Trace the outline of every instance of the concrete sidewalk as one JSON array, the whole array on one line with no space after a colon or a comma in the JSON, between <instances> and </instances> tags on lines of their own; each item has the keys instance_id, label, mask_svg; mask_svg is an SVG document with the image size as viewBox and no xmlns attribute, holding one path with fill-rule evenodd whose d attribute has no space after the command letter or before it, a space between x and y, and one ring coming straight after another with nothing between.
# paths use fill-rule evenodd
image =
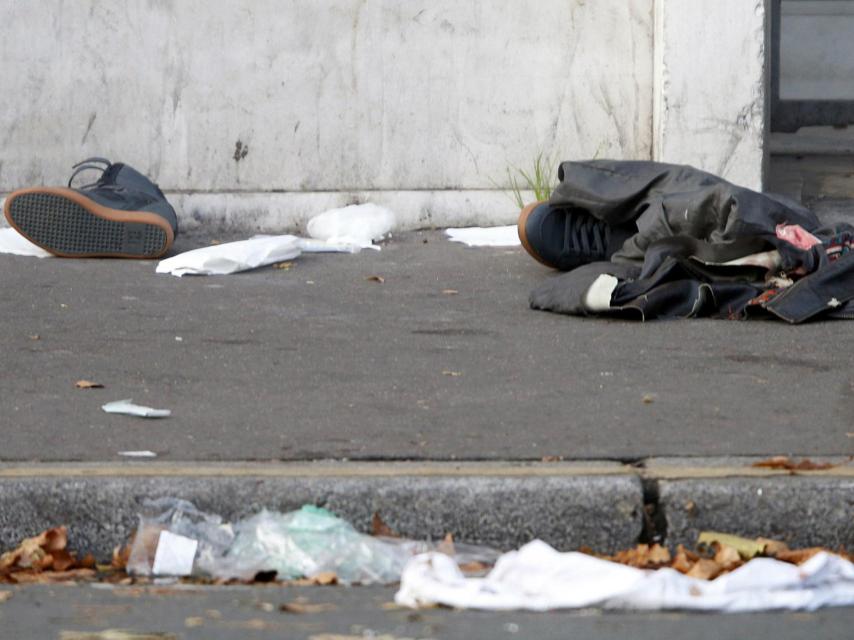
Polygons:
<instances>
[{"instance_id":1,"label":"concrete sidewalk","mask_svg":"<svg viewBox=\"0 0 854 640\"><path fill-rule=\"evenodd\" d=\"M231 518L261 507L291 508L306 500L328 505L365 529L374 510L407 536L454 534L507 548L537 535L565 548L585 544L605 550L633 544L640 537L690 543L700 528L721 528L749 535L776 535L802 545L854 543L854 470L846 458L854 452L854 380L849 361L854 322L823 322L794 327L777 322L678 321L648 323L573 318L532 311L526 306L529 289L552 274L517 248L473 249L449 242L438 232L413 232L396 237L375 253L301 256L287 269L268 268L232 276L185 278L155 275L153 262L38 259L0 256L3 275L0 396L0 547L42 526L67 522L78 548L106 552L129 532L141 499L156 495L180 495ZM840 466L818 473L760 472L749 464L777 453L831 459ZM104 414L100 405L122 398L173 411L172 417L156 421ZM154 450L154 463L126 461L118 451ZM208 244L213 238L183 236L177 250ZM78 378L102 382L106 389L76 390Z\"/></svg>"}]
</instances>

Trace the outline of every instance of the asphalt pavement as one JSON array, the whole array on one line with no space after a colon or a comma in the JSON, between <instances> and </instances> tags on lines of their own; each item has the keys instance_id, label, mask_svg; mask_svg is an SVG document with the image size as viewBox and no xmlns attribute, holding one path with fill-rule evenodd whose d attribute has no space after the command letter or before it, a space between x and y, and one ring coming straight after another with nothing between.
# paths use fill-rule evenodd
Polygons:
<instances>
[{"instance_id":1,"label":"asphalt pavement","mask_svg":"<svg viewBox=\"0 0 854 640\"><path fill-rule=\"evenodd\" d=\"M830 321L793 326L774 321L689 320L646 323L562 316L528 309L529 289L555 274L529 258L521 248L470 248L448 241L438 232L415 232L394 237L382 250L350 255L303 255L287 269L268 268L230 276L178 278L154 273L154 262L48 259L0 256L2 276L0 355L1 461L117 461L121 450L150 450L169 461L414 460L539 460L543 458L631 460L652 456L795 455L848 455L854 452L854 377L850 365L854 322ZM124 398L173 412L169 419L149 421L103 413L101 404ZM178 249L210 243L212 238L184 238ZM80 378L104 384L104 389L77 390Z\"/></svg>"},{"instance_id":2,"label":"asphalt pavement","mask_svg":"<svg viewBox=\"0 0 854 640\"><path fill-rule=\"evenodd\" d=\"M393 606L393 588L358 587L354 588L332 587L288 588L267 586L206 588L174 586L99 588L84 586L34 586L18 588L5 603L0 602L0 621L3 637L33 640L216 640L230 638L322 640L387 640L470 639L477 640L552 639L603 640L631 638L635 640L661 640L683 638L702 640L750 639L755 640L798 640L809 638L848 640L854 619L854 608L829 609L808 613L800 612L726 615L668 612L640 613L604 613L595 609L546 613L457 611L446 609L409 610Z\"/></svg>"},{"instance_id":3,"label":"asphalt pavement","mask_svg":"<svg viewBox=\"0 0 854 640\"><path fill-rule=\"evenodd\" d=\"M438 231L397 234L376 253L303 255L287 264L229 276L179 278L155 274L153 262L2 257L0 360L0 549L50 526L68 524L70 547L107 559L114 546L127 541L146 498L176 495L233 521L265 507L285 511L306 503L324 505L367 532L374 512L407 537L435 539L445 534L507 550L538 536L560 548L621 549L642 540L691 545L704 528L779 538L797 546L854 544L854 378L850 366L854 322L829 321L793 326L774 321L681 320L650 322L569 317L530 310L527 292L553 274L517 248L470 248L450 242ZM185 599L167 591L100 591L96 588L18 587L0 610L3 631L34 629L52 638L63 631L120 628L167 631L178 637L232 637L249 629L259 637L353 638L502 637L658 637L847 637L852 610L754 616L569 613L538 615L440 611L408 612L386 608L393 590L332 589L307 595L268 588L204 590ZM152 420L103 413L102 404L124 398L173 412L169 418ZM751 465L775 454L829 463L831 468L802 471L757 468ZM325 614L282 614L280 602L318 595L335 606ZM176 251L237 238L183 236ZM155 458L127 459L122 451L151 451ZM84 378L104 387L80 390L74 384Z\"/></svg>"}]
</instances>

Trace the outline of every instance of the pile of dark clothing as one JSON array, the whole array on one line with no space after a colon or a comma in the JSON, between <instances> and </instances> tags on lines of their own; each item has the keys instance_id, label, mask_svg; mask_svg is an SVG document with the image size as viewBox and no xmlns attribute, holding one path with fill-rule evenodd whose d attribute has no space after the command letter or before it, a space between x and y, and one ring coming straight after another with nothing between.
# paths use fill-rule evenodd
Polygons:
<instances>
[{"instance_id":1,"label":"pile of dark clothing","mask_svg":"<svg viewBox=\"0 0 854 640\"><path fill-rule=\"evenodd\" d=\"M822 226L813 212L781 196L753 192L691 167L649 162L588 161L562 163L559 170L560 182L550 198L549 207L585 211L597 220L619 229L631 225L633 232L607 261L591 262L548 280L530 294L532 308L574 315L607 314L646 319L678 317L714 317L718 318L777 317L794 324L817 318L854 318L854 225Z\"/></svg>"}]
</instances>

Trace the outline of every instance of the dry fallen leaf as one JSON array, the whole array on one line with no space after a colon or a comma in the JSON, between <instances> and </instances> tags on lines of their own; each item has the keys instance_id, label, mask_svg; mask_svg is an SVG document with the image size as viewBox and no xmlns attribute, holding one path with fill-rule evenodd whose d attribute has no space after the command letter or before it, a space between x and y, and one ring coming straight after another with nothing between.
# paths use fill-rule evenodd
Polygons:
<instances>
[{"instance_id":1,"label":"dry fallen leaf","mask_svg":"<svg viewBox=\"0 0 854 640\"><path fill-rule=\"evenodd\" d=\"M765 544L754 540L734 535L711 531L705 531L700 533L697 542L698 546L711 546L716 543L734 548L743 558L748 559L765 552Z\"/></svg>"},{"instance_id":2,"label":"dry fallen leaf","mask_svg":"<svg viewBox=\"0 0 854 640\"><path fill-rule=\"evenodd\" d=\"M441 374L452 377L458 377L463 375L462 372L449 370L443 370Z\"/></svg>"},{"instance_id":3,"label":"dry fallen leaf","mask_svg":"<svg viewBox=\"0 0 854 640\"><path fill-rule=\"evenodd\" d=\"M104 388L104 385L100 383L82 379L76 382L75 385L78 389L83 389Z\"/></svg>"},{"instance_id":4,"label":"dry fallen leaf","mask_svg":"<svg viewBox=\"0 0 854 640\"><path fill-rule=\"evenodd\" d=\"M811 548L783 551L778 552L775 557L779 560L799 565L805 562L820 552L827 552L827 549L819 547L813 547Z\"/></svg>"},{"instance_id":5,"label":"dry fallen leaf","mask_svg":"<svg viewBox=\"0 0 854 640\"><path fill-rule=\"evenodd\" d=\"M454 289L444 289L440 292L444 295L456 295L460 292L459 291Z\"/></svg>"},{"instance_id":6,"label":"dry fallen leaf","mask_svg":"<svg viewBox=\"0 0 854 640\"><path fill-rule=\"evenodd\" d=\"M642 568L653 568L671 563L671 556L668 549L658 544L651 545L643 544L639 544L634 548L621 551L608 559L622 564Z\"/></svg>"},{"instance_id":7,"label":"dry fallen leaf","mask_svg":"<svg viewBox=\"0 0 854 640\"><path fill-rule=\"evenodd\" d=\"M131 548L135 534L131 536L129 544L125 546L116 546L113 550L111 563L111 567L115 569L122 570L126 569L130 554Z\"/></svg>"},{"instance_id":8,"label":"dry fallen leaf","mask_svg":"<svg viewBox=\"0 0 854 640\"><path fill-rule=\"evenodd\" d=\"M20 584L47 584L69 582L87 581L95 578L97 574L95 570L91 569L73 569L65 571L32 571L34 570L21 571L9 574L10 581Z\"/></svg>"},{"instance_id":9,"label":"dry fallen leaf","mask_svg":"<svg viewBox=\"0 0 854 640\"><path fill-rule=\"evenodd\" d=\"M34 341L37 341L41 339L39 334L32 334L34 335L30 335L29 338Z\"/></svg>"},{"instance_id":10,"label":"dry fallen leaf","mask_svg":"<svg viewBox=\"0 0 854 640\"><path fill-rule=\"evenodd\" d=\"M284 270L288 270L292 268L294 264L293 262L279 262L281 263L276 263L272 265L274 269Z\"/></svg>"},{"instance_id":11,"label":"dry fallen leaf","mask_svg":"<svg viewBox=\"0 0 854 640\"><path fill-rule=\"evenodd\" d=\"M776 557L778 553L790 550L787 544L783 542L775 540L760 537L757 538L757 542L764 545L764 553L769 556Z\"/></svg>"},{"instance_id":12,"label":"dry fallen leaf","mask_svg":"<svg viewBox=\"0 0 854 640\"><path fill-rule=\"evenodd\" d=\"M649 404L653 403L656 399L658 397L654 394L644 394L642 397L642 402L645 404Z\"/></svg>"},{"instance_id":13,"label":"dry fallen leaf","mask_svg":"<svg viewBox=\"0 0 854 640\"><path fill-rule=\"evenodd\" d=\"M794 461L787 456L774 456L772 457L752 464L753 467L775 469L779 469L793 471L800 471L823 470L835 467L836 465L829 463L814 463L809 458L805 458L798 461Z\"/></svg>"},{"instance_id":14,"label":"dry fallen leaf","mask_svg":"<svg viewBox=\"0 0 854 640\"><path fill-rule=\"evenodd\" d=\"M740 553L734 548L725 544L717 544L717 550L713 560L727 570L730 570L743 563Z\"/></svg>"},{"instance_id":15,"label":"dry fallen leaf","mask_svg":"<svg viewBox=\"0 0 854 640\"><path fill-rule=\"evenodd\" d=\"M16 570L29 569L39 570L48 569L53 565L54 559L53 553L63 551L67 542L67 532L65 526L47 530L36 536L24 539L16 549L0 555L0 573L10 573Z\"/></svg>"},{"instance_id":16,"label":"dry fallen leaf","mask_svg":"<svg viewBox=\"0 0 854 640\"><path fill-rule=\"evenodd\" d=\"M705 580L711 580L721 573L722 567L713 560L705 558L700 558L686 574L690 577Z\"/></svg>"},{"instance_id":17,"label":"dry fallen leaf","mask_svg":"<svg viewBox=\"0 0 854 640\"><path fill-rule=\"evenodd\" d=\"M185 627L189 628L193 628L203 626L205 621L203 617L199 616L194 616L190 617L186 617L184 623Z\"/></svg>"},{"instance_id":18,"label":"dry fallen leaf","mask_svg":"<svg viewBox=\"0 0 854 640\"><path fill-rule=\"evenodd\" d=\"M10 591L2 590L4 591L0 591L0 603L2 603L8 600L12 597L13 593L14 592Z\"/></svg>"},{"instance_id":19,"label":"dry fallen leaf","mask_svg":"<svg viewBox=\"0 0 854 640\"><path fill-rule=\"evenodd\" d=\"M399 538L400 536L384 522L378 512L373 513L371 525L371 535L378 537L382 537Z\"/></svg>"},{"instance_id":20,"label":"dry fallen leaf","mask_svg":"<svg viewBox=\"0 0 854 640\"><path fill-rule=\"evenodd\" d=\"M337 575L333 572L321 572L316 574L310 578L312 584L317 585L324 586L333 585L337 584L338 580Z\"/></svg>"},{"instance_id":21,"label":"dry fallen leaf","mask_svg":"<svg viewBox=\"0 0 854 640\"><path fill-rule=\"evenodd\" d=\"M563 461L563 456L553 455L546 455L541 458L541 462L546 463L551 463Z\"/></svg>"},{"instance_id":22,"label":"dry fallen leaf","mask_svg":"<svg viewBox=\"0 0 854 640\"><path fill-rule=\"evenodd\" d=\"M385 282L385 278L381 276L377 275L373 275L365 278L366 281L371 281L380 283L384 283Z\"/></svg>"},{"instance_id":23,"label":"dry fallen leaf","mask_svg":"<svg viewBox=\"0 0 854 640\"><path fill-rule=\"evenodd\" d=\"M687 574L698 560L698 557L694 554L684 549L683 545L678 545L676 554L671 565L673 569L679 571L680 573Z\"/></svg>"}]
</instances>

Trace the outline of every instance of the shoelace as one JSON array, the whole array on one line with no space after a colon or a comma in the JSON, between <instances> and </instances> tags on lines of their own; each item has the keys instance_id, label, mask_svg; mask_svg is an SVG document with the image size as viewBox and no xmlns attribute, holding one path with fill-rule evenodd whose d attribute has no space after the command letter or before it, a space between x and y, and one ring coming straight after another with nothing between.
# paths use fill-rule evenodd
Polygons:
<instances>
[{"instance_id":1,"label":"shoelace","mask_svg":"<svg viewBox=\"0 0 854 640\"><path fill-rule=\"evenodd\" d=\"M596 257L602 257L606 256L609 236L609 229L607 224L594 218L586 212L578 211L571 211L566 214L564 236L564 252L580 253L585 256Z\"/></svg>"},{"instance_id":2,"label":"shoelace","mask_svg":"<svg viewBox=\"0 0 854 640\"><path fill-rule=\"evenodd\" d=\"M112 165L111 161L105 158L99 157L90 157L72 166L73 171L68 182L68 186L70 189L73 179L80 173L87 170L97 170L101 171L101 177ZM98 185L98 181L78 187L81 189L87 189Z\"/></svg>"}]
</instances>

